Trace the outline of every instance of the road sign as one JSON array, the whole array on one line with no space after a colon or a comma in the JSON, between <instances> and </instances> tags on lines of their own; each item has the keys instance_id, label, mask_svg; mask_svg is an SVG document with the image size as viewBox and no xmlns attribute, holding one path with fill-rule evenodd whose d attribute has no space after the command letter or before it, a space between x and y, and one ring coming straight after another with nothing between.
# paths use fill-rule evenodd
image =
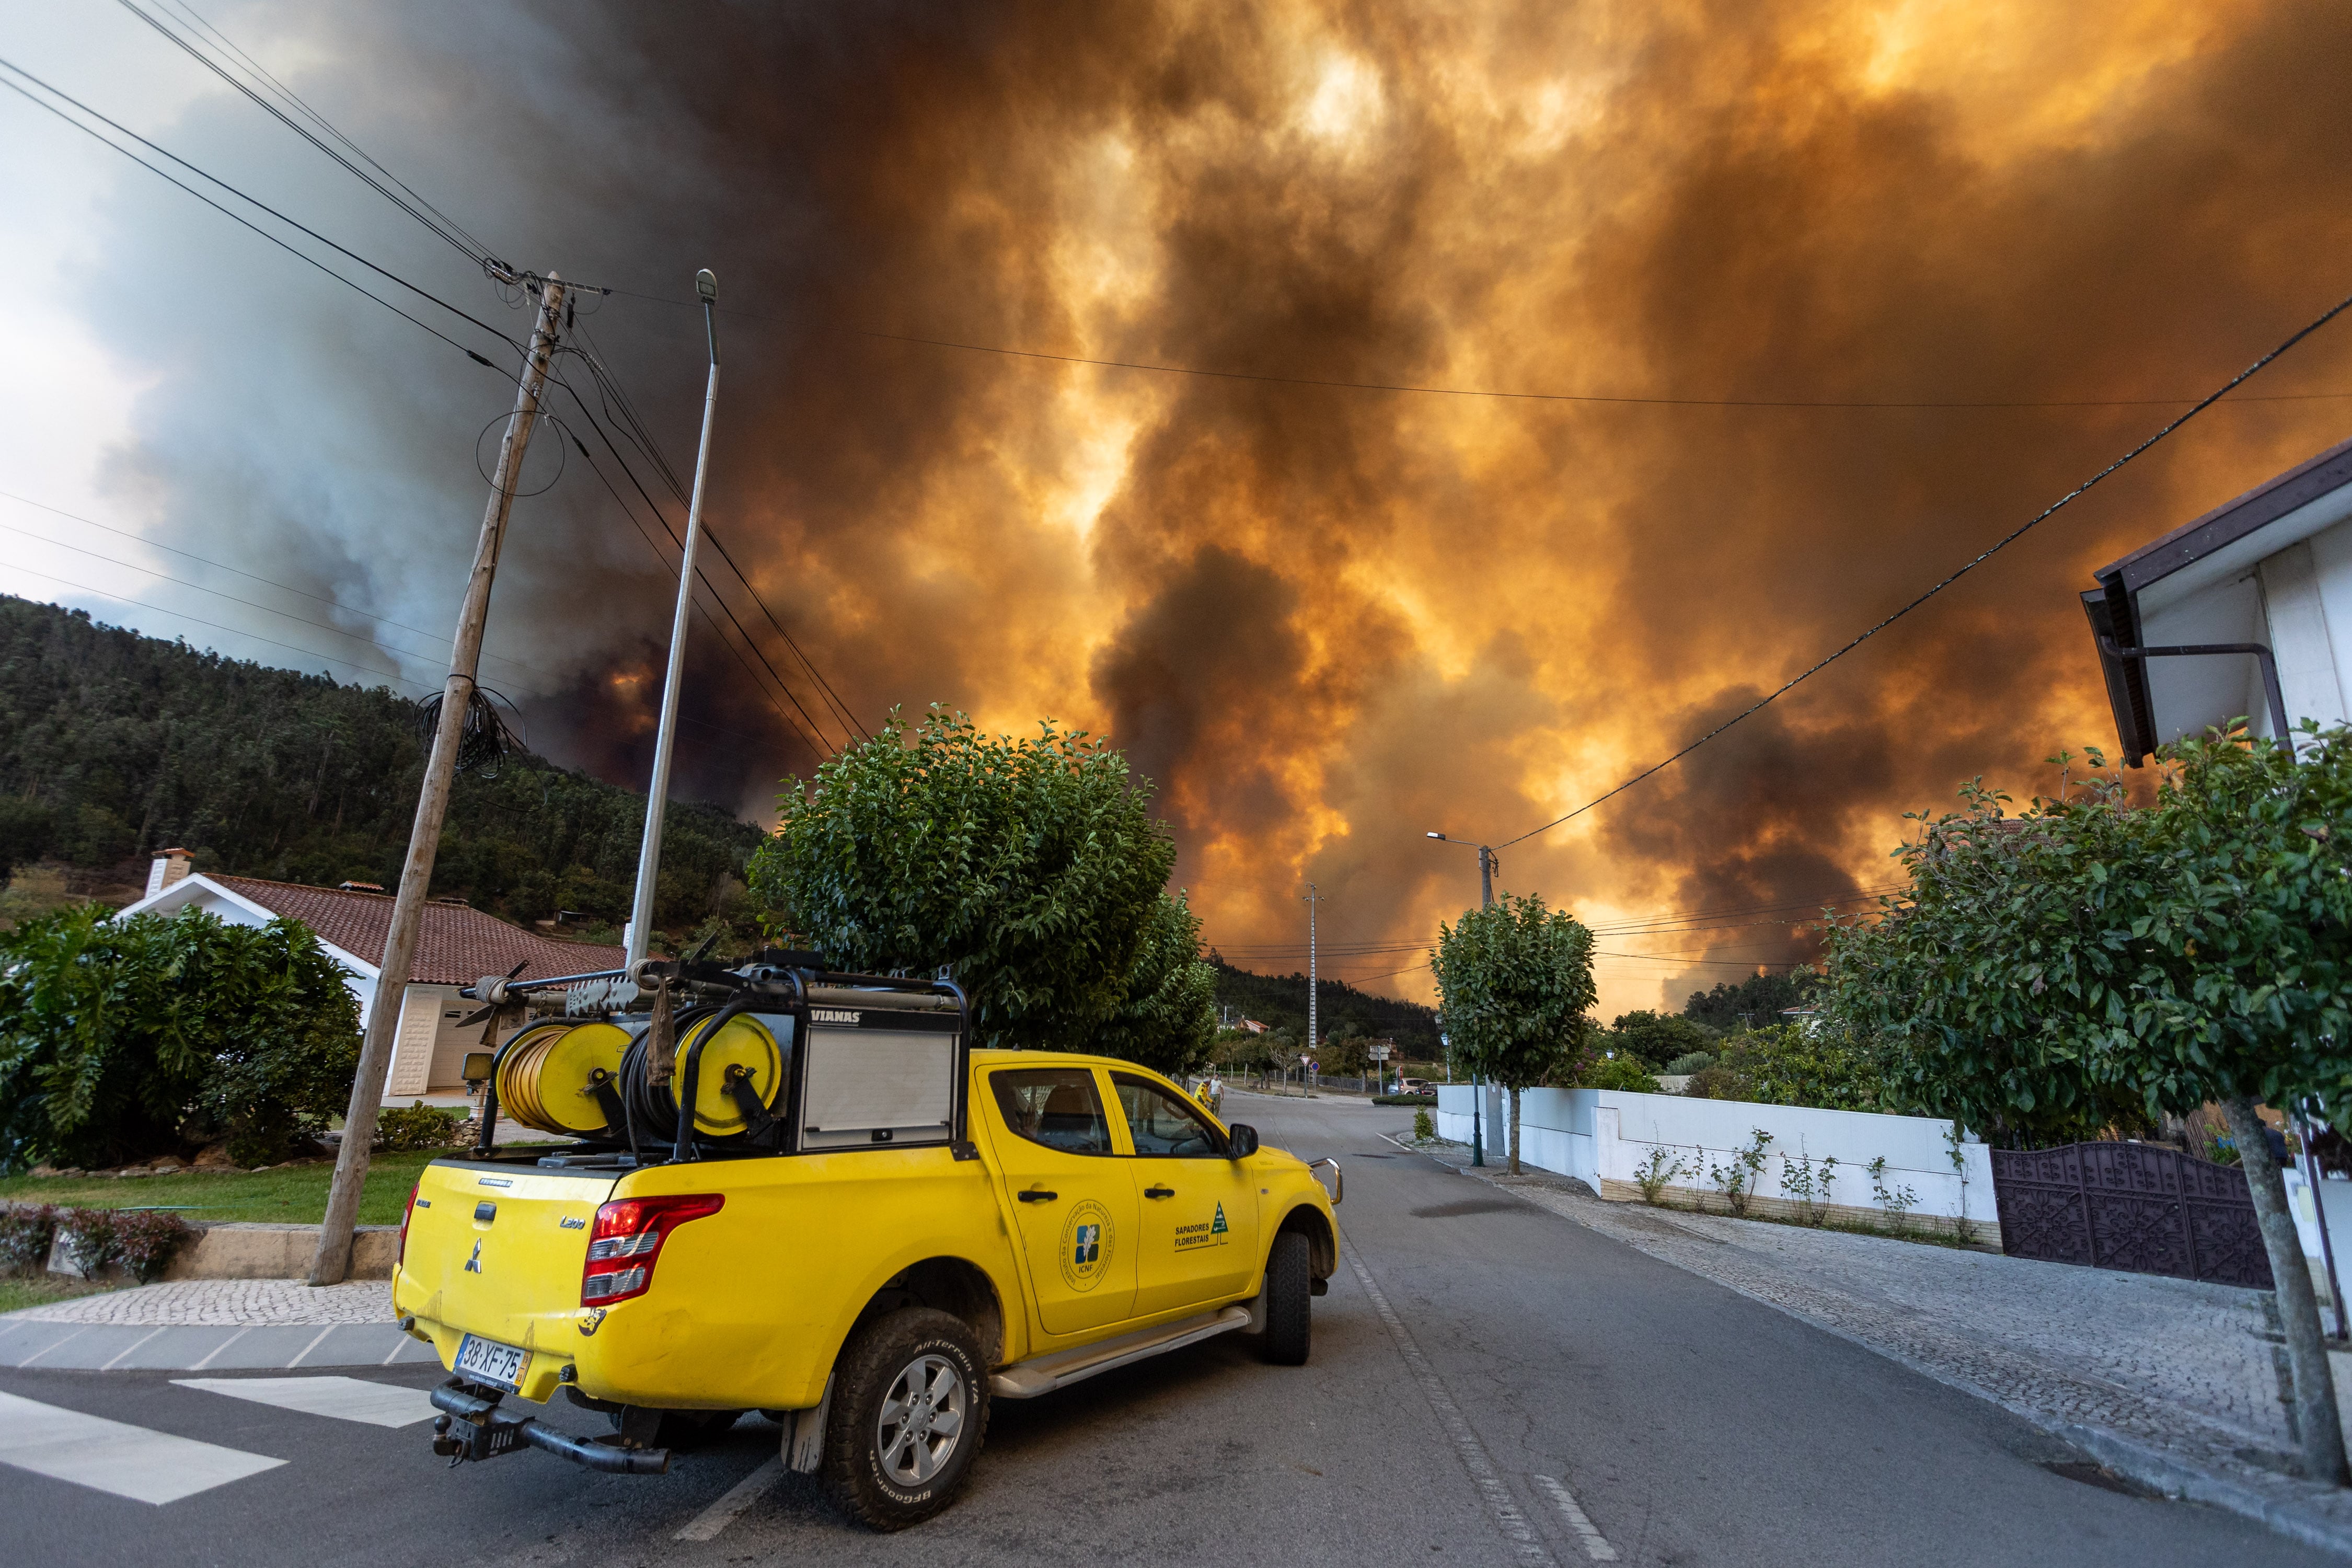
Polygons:
<instances>
[{"instance_id":1,"label":"road sign","mask_svg":"<svg viewBox=\"0 0 2352 1568\"><path fill-rule=\"evenodd\" d=\"M1391 1053L1393 1047L1387 1044L1376 1044L1369 1047L1369 1054L1373 1060L1386 1060Z\"/></svg>"}]
</instances>

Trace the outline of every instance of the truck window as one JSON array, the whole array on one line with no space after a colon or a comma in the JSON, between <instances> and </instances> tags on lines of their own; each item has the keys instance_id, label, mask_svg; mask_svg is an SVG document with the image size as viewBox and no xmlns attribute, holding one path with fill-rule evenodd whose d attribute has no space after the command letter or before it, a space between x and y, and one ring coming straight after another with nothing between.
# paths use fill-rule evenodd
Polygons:
<instances>
[{"instance_id":1,"label":"truck window","mask_svg":"<svg viewBox=\"0 0 2352 1568\"><path fill-rule=\"evenodd\" d=\"M1155 1083L1121 1074L1113 1074L1114 1089L1125 1115L1136 1153L1140 1156L1223 1157L1225 1141L1192 1105Z\"/></svg>"},{"instance_id":2,"label":"truck window","mask_svg":"<svg viewBox=\"0 0 2352 1568\"><path fill-rule=\"evenodd\" d=\"M1023 1138L1065 1152L1107 1155L1113 1152L1107 1122L1091 1070L1076 1068L999 1070L989 1078L999 1107L1009 1131Z\"/></svg>"}]
</instances>

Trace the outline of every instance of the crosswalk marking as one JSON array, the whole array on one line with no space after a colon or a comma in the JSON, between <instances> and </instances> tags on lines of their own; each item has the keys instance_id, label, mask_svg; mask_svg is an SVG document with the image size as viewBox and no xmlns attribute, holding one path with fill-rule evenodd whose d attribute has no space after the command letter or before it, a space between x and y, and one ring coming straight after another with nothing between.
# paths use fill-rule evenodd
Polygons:
<instances>
[{"instance_id":1,"label":"crosswalk marking","mask_svg":"<svg viewBox=\"0 0 2352 1568\"><path fill-rule=\"evenodd\" d=\"M306 1414L397 1428L426 1419L435 1414L428 1394L422 1390L341 1376L313 1375L295 1377L173 1379L175 1384Z\"/></svg>"},{"instance_id":2,"label":"crosswalk marking","mask_svg":"<svg viewBox=\"0 0 2352 1568\"><path fill-rule=\"evenodd\" d=\"M0 1464L159 1506L281 1466L287 1461L150 1430L0 1393Z\"/></svg>"}]
</instances>

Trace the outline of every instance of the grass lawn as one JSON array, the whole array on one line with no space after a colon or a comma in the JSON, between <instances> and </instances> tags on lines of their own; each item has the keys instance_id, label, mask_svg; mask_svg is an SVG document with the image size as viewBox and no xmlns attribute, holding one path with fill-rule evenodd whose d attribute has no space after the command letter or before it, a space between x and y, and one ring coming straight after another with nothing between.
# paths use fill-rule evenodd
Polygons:
<instances>
[{"instance_id":1,"label":"grass lawn","mask_svg":"<svg viewBox=\"0 0 2352 1568\"><path fill-rule=\"evenodd\" d=\"M112 1287L53 1277L0 1278L0 1314L82 1295L100 1292Z\"/></svg>"},{"instance_id":2,"label":"grass lawn","mask_svg":"<svg viewBox=\"0 0 2352 1568\"><path fill-rule=\"evenodd\" d=\"M317 1224L321 1221L334 1162L321 1162L255 1173L225 1171L127 1178L21 1176L0 1180L0 1200L101 1207L173 1207L189 1223L246 1221ZM371 1160L359 1215L360 1224L398 1224L421 1169L441 1151L383 1153Z\"/></svg>"}]
</instances>

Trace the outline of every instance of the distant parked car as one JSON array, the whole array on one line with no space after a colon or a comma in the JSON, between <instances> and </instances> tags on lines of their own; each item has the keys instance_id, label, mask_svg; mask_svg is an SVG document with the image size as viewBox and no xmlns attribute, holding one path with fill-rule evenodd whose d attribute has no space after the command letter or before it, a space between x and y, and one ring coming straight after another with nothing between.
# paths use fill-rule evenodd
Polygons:
<instances>
[{"instance_id":1,"label":"distant parked car","mask_svg":"<svg viewBox=\"0 0 2352 1568\"><path fill-rule=\"evenodd\" d=\"M1399 1079L1399 1092L1411 1093L1419 1093L1427 1090L1430 1086L1425 1079L1409 1077Z\"/></svg>"}]
</instances>

